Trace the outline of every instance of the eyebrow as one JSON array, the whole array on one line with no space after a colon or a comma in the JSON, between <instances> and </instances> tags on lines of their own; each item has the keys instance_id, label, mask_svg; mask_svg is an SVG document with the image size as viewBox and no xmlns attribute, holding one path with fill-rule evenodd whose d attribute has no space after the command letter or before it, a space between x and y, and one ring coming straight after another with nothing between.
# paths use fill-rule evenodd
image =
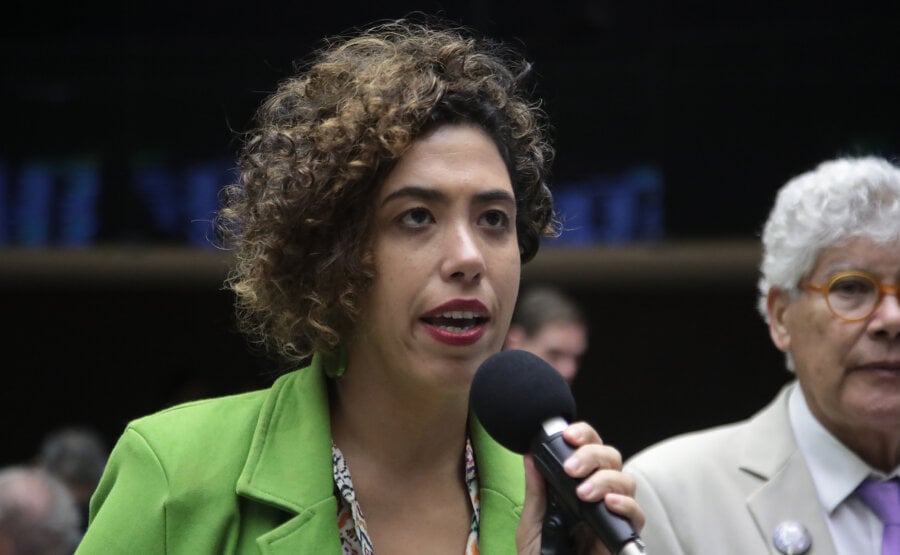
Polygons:
<instances>
[{"instance_id":1,"label":"eyebrow","mask_svg":"<svg viewBox=\"0 0 900 555\"><path fill-rule=\"evenodd\" d=\"M394 200L401 198L415 198L424 200L441 201L446 199L446 194L440 191L434 189L418 186L405 186L387 195L382 202L382 206ZM475 195L475 202L480 203L485 203L499 201L515 204L515 199L508 191L500 189L491 190L482 192Z\"/></svg>"},{"instance_id":2,"label":"eyebrow","mask_svg":"<svg viewBox=\"0 0 900 555\"><path fill-rule=\"evenodd\" d=\"M872 270L871 265L867 263L861 264L856 261L849 262L845 261L838 261L840 262L833 263L824 268L826 275L831 275L842 272L851 271L863 271L874 274L877 273Z\"/></svg>"}]
</instances>

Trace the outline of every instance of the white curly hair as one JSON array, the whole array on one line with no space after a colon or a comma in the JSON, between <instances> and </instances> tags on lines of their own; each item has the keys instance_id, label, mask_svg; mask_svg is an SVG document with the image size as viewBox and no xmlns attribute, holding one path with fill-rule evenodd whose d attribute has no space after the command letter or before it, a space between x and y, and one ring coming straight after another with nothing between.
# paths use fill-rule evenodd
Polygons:
<instances>
[{"instance_id":1,"label":"white curly hair","mask_svg":"<svg viewBox=\"0 0 900 555\"><path fill-rule=\"evenodd\" d=\"M793 296L798 294L799 283L812 271L822 250L852 238L862 237L883 245L900 241L900 167L884 158L873 156L859 157L843 157L821 163L814 169L790 180L780 189L762 233L763 254L760 269L758 309L767 322L766 298L771 287L787 291Z\"/></svg>"}]
</instances>

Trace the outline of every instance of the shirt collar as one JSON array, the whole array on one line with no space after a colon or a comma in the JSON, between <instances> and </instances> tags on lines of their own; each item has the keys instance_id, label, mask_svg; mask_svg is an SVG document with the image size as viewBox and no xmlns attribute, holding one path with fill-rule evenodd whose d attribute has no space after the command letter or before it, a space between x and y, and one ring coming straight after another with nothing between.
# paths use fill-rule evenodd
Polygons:
<instances>
[{"instance_id":1,"label":"shirt collar","mask_svg":"<svg viewBox=\"0 0 900 555\"><path fill-rule=\"evenodd\" d=\"M358 555L366 555L374 553L374 547L370 538L362 509L356 497L351 475L343 454L337 446L332 442L333 473L335 486L335 495L338 499L338 512L335 517L340 531L342 546L345 554ZM465 482L473 511L473 515L467 540L465 554L470 555L479 553L480 499L478 475L471 441L467 436L464 454Z\"/></svg>"},{"instance_id":2,"label":"shirt collar","mask_svg":"<svg viewBox=\"0 0 900 555\"><path fill-rule=\"evenodd\" d=\"M850 496L861 482L870 475L884 477L883 473L871 467L829 432L813 415L802 393L801 388L798 386L793 388L789 398L789 415L791 424L798 446L804 457L816 487L820 501L830 515L846 499Z\"/></svg>"}]
</instances>

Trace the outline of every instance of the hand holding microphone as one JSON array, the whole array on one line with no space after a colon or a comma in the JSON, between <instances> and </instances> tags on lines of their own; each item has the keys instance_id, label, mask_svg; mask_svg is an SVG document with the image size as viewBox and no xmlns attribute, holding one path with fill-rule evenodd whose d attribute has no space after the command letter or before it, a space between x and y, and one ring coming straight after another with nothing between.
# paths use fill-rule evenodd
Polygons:
<instances>
[{"instance_id":1,"label":"hand holding microphone","mask_svg":"<svg viewBox=\"0 0 900 555\"><path fill-rule=\"evenodd\" d=\"M547 484L548 495L552 495L573 520L585 523L614 555L636 555L644 553L643 544L628 519L609 510L604 501L586 502L577 497L576 489L583 480L569 475L563 465L578 449L565 440L563 433L575 416L575 404L568 383L543 359L525 351L506 350L489 357L478 370L473 381L470 397L471 407L486 430L495 440L514 452L532 454L535 465ZM591 433L596 433L585 424Z\"/></svg>"}]
</instances>

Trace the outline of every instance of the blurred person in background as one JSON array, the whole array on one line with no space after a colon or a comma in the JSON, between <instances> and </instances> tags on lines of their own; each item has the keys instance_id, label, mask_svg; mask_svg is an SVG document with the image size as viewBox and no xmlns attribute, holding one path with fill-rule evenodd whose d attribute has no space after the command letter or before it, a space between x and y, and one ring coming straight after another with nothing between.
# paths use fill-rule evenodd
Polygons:
<instances>
[{"instance_id":1,"label":"blurred person in background","mask_svg":"<svg viewBox=\"0 0 900 555\"><path fill-rule=\"evenodd\" d=\"M81 515L82 526L86 528L90 499L99 481L107 462L108 450L103 439L96 431L83 427L65 427L53 431L44 438L35 461L36 465L60 479L70 491Z\"/></svg>"},{"instance_id":2,"label":"blurred person in background","mask_svg":"<svg viewBox=\"0 0 900 555\"><path fill-rule=\"evenodd\" d=\"M577 376L581 357L588 348L588 327L583 313L575 301L558 288L544 285L530 287L520 293L504 345L504 349L519 349L531 352L547 361L571 384Z\"/></svg>"},{"instance_id":3,"label":"blurred person in background","mask_svg":"<svg viewBox=\"0 0 900 555\"><path fill-rule=\"evenodd\" d=\"M780 190L762 233L763 250L757 303L775 346L785 353L786 367L796 375L768 405L748 420L666 440L628 459L625 469L636 478L636 497L648 516L643 535L649 553L758 555L764 553L827 555L900 555L900 312L900 167L878 156L832 159L788 181Z\"/></svg>"},{"instance_id":4,"label":"blurred person in background","mask_svg":"<svg viewBox=\"0 0 900 555\"><path fill-rule=\"evenodd\" d=\"M61 481L44 470L23 465L0 468L0 555L72 555L81 536L80 518L72 496Z\"/></svg>"}]
</instances>

